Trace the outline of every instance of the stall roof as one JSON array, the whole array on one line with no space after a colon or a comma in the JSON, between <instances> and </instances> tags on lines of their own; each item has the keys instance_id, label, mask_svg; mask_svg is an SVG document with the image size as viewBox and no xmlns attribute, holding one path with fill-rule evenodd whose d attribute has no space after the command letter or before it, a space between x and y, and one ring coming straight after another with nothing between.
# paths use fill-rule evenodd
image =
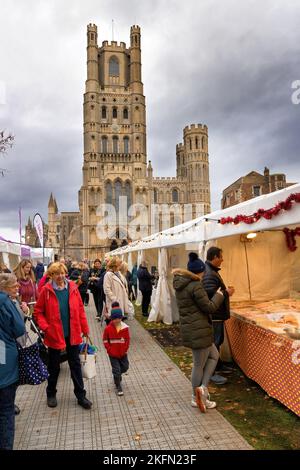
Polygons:
<instances>
[{"instance_id":1,"label":"stall roof","mask_svg":"<svg viewBox=\"0 0 300 470\"><path fill-rule=\"evenodd\" d=\"M195 219L133 242L128 245L119 248L109 253L116 255L141 250L156 248L169 247L181 244L194 243L211 240L254 231L261 231L272 230L283 227L300 223L300 203L293 203L290 210L282 211L276 216L269 220L262 218L256 222L251 224L247 224L242 222L236 225L231 223L223 225L219 223L220 219L229 217L233 218L240 214L249 216L261 209L268 210L276 206L279 202L284 201L292 194L300 194L300 184L295 184L284 189L257 197L222 210L218 210Z\"/></svg>"}]
</instances>

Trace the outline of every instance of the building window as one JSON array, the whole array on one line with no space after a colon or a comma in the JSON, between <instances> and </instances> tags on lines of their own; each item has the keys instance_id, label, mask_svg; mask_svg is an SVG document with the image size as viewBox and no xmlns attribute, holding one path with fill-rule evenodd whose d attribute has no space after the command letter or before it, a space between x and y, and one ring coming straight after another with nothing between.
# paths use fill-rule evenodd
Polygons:
<instances>
[{"instance_id":1,"label":"building window","mask_svg":"<svg viewBox=\"0 0 300 470\"><path fill-rule=\"evenodd\" d=\"M106 119L107 117L107 110L106 106L103 106L102 109L102 115L101 113L102 119Z\"/></svg>"},{"instance_id":2,"label":"building window","mask_svg":"<svg viewBox=\"0 0 300 470\"><path fill-rule=\"evenodd\" d=\"M129 153L129 137L127 136L125 136L123 140L124 140L124 152L125 154Z\"/></svg>"},{"instance_id":3,"label":"building window","mask_svg":"<svg viewBox=\"0 0 300 470\"><path fill-rule=\"evenodd\" d=\"M117 58L115 57L111 57L109 61L109 76L119 76L119 62Z\"/></svg>"},{"instance_id":4,"label":"building window","mask_svg":"<svg viewBox=\"0 0 300 470\"><path fill-rule=\"evenodd\" d=\"M172 202L174 203L178 203L178 191L177 189L173 189L172 194Z\"/></svg>"},{"instance_id":5,"label":"building window","mask_svg":"<svg viewBox=\"0 0 300 470\"><path fill-rule=\"evenodd\" d=\"M198 149L198 137L196 137L195 142L196 149Z\"/></svg>"},{"instance_id":6,"label":"building window","mask_svg":"<svg viewBox=\"0 0 300 470\"><path fill-rule=\"evenodd\" d=\"M190 149L191 151L192 149L192 139L189 139Z\"/></svg>"},{"instance_id":7,"label":"building window","mask_svg":"<svg viewBox=\"0 0 300 470\"><path fill-rule=\"evenodd\" d=\"M114 106L112 113L112 117L115 119L117 119L118 115L116 106L115 108Z\"/></svg>"},{"instance_id":8,"label":"building window","mask_svg":"<svg viewBox=\"0 0 300 470\"><path fill-rule=\"evenodd\" d=\"M120 181L116 181L114 184L115 196L115 207L117 214L119 211L119 198L121 197L122 193L122 185Z\"/></svg>"},{"instance_id":9,"label":"building window","mask_svg":"<svg viewBox=\"0 0 300 470\"><path fill-rule=\"evenodd\" d=\"M158 193L156 187L154 190L154 203L158 203Z\"/></svg>"},{"instance_id":10,"label":"building window","mask_svg":"<svg viewBox=\"0 0 300 470\"><path fill-rule=\"evenodd\" d=\"M253 186L253 196L256 197L260 196L261 194L261 187L259 186Z\"/></svg>"},{"instance_id":11,"label":"building window","mask_svg":"<svg viewBox=\"0 0 300 470\"><path fill-rule=\"evenodd\" d=\"M128 109L126 108L124 108L123 113L123 119L126 119L127 121L128 117Z\"/></svg>"},{"instance_id":12,"label":"building window","mask_svg":"<svg viewBox=\"0 0 300 470\"><path fill-rule=\"evenodd\" d=\"M132 190L130 182L126 182L125 187L125 194L127 198L127 208L129 208L132 204Z\"/></svg>"},{"instance_id":13,"label":"building window","mask_svg":"<svg viewBox=\"0 0 300 470\"><path fill-rule=\"evenodd\" d=\"M118 138L117 136L113 136L113 153L118 153Z\"/></svg>"},{"instance_id":14,"label":"building window","mask_svg":"<svg viewBox=\"0 0 300 470\"><path fill-rule=\"evenodd\" d=\"M105 190L106 188L106 203L108 204L112 204L112 184L109 182L107 182L106 185Z\"/></svg>"},{"instance_id":15,"label":"building window","mask_svg":"<svg viewBox=\"0 0 300 470\"><path fill-rule=\"evenodd\" d=\"M205 137L202 137L202 149L204 149L205 145Z\"/></svg>"},{"instance_id":16,"label":"building window","mask_svg":"<svg viewBox=\"0 0 300 470\"><path fill-rule=\"evenodd\" d=\"M101 140L102 142L102 153L106 153L108 152L107 143L107 137L105 136L103 136Z\"/></svg>"}]
</instances>

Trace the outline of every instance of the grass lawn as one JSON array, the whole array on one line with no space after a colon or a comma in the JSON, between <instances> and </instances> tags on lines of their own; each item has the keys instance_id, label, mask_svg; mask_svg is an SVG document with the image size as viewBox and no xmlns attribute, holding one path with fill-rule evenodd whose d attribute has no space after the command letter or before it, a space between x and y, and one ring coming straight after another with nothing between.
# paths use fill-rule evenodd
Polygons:
<instances>
[{"instance_id":1,"label":"grass lawn","mask_svg":"<svg viewBox=\"0 0 300 470\"><path fill-rule=\"evenodd\" d=\"M254 382L246 377L236 365L234 372L226 375L228 381L224 386L209 385L211 399L216 401L218 410L255 449L272 450L291 450L300 449L300 419L293 413L277 401L271 398ZM178 325L166 326L168 325L147 322L147 318L142 317L140 307L136 307L136 318L142 325L158 342L172 360L188 378L190 378L192 365L192 357L191 350L182 346Z\"/></svg>"}]
</instances>

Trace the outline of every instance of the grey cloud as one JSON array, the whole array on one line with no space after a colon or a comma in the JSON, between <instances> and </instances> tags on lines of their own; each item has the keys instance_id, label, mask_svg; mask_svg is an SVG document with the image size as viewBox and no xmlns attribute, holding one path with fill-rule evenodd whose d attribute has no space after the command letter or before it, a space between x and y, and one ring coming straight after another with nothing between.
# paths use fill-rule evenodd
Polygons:
<instances>
[{"instance_id":1,"label":"grey cloud","mask_svg":"<svg viewBox=\"0 0 300 470\"><path fill-rule=\"evenodd\" d=\"M1 4L0 45L0 57L2 68L0 79L6 83L7 103L0 106L0 126L12 130L16 135L15 147L0 164L11 171L0 181L0 227L15 226L15 210L21 203L26 218L37 210L46 216L49 193L54 192L60 210L77 210L77 192L81 183L82 151L82 107L86 67L86 23L93 22L99 26L99 44L105 39L111 39L111 19L114 19L115 39L129 44L129 26L137 22L142 28L142 47L143 79L146 97L148 134L148 158L152 160L155 176L175 175L175 146L182 138L183 126L193 122L206 123L209 127L210 171L213 208L218 208L222 190L233 181L253 169L261 172L266 164L274 172L285 172L289 181L300 181L299 150L300 139L298 127L300 107L291 103L291 83L300 78L298 52L300 40L299 23L300 5L295 2L247 0L243 2L208 0L203 1L191 0L187 2L158 0L152 2L108 0L69 1L3 0Z\"/></svg>"}]
</instances>

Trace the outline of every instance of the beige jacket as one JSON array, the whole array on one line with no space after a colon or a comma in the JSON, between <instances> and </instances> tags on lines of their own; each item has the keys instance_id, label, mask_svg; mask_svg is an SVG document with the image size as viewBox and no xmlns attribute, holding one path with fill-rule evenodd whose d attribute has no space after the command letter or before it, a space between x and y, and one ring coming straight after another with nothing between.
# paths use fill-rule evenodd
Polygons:
<instances>
[{"instance_id":1,"label":"beige jacket","mask_svg":"<svg viewBox=\"0 0 300 470\"><path fill-rule=\"evenodd\" d=\"M119 273L115 273L109 270L104 277L104 282L103 286L106 297L106 305L108 316L109 318L111 311L111 304L116 301L120 303L120 307L123 311L124 315L128 313L128 295L126 287L124 282Z\"/></svg>"}]
</instances>

